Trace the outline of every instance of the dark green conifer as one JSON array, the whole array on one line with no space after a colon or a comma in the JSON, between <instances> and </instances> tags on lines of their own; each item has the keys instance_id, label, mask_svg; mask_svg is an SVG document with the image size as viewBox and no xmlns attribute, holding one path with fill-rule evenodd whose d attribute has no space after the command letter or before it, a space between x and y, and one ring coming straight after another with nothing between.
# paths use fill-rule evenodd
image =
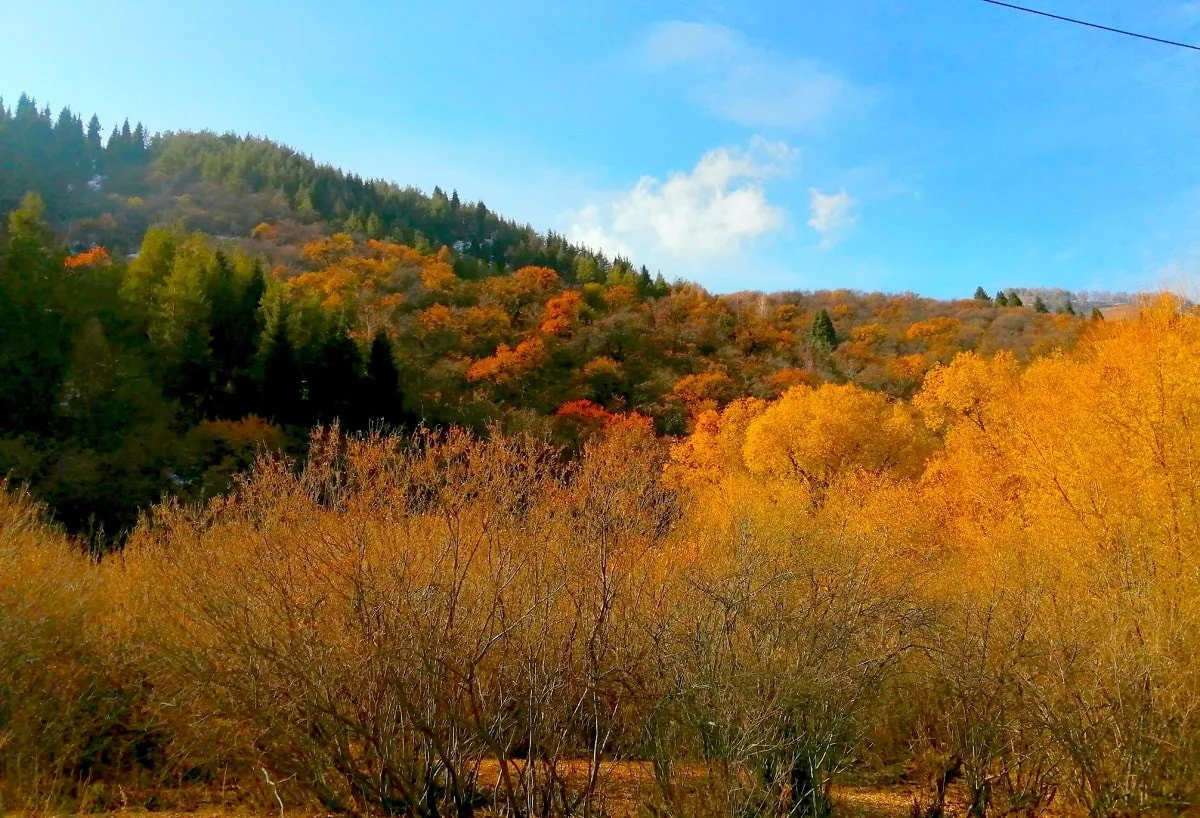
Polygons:
<instances>
[{"instance_id":1,"label":"dark green conifer","mask_svg":"<svg viewBox=\"0 0 1200 818\"><path fill-rule=\"evenodd\" d=\"M834 325L826 309L821 309L815 316L811 332L811 336L814 346L828 352L836 348L838 342Z\"/></svg>"}]
</instances>

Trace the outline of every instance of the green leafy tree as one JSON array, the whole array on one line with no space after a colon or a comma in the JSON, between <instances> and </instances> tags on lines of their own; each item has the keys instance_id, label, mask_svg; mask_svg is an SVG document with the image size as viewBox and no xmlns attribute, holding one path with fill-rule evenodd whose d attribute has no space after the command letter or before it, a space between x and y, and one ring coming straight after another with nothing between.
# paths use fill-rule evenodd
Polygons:
<instances>
[{"instance_id":1,"label":"green leafy tree","mask_svg":"<svg viewBox=\"0 0 1200 818\"><path fill-rule=\"evenodd\" d=\"M64 321L64 311L59 305L63 255L44 218L44 204L36 194L27 194L20 207L9 215L7 240L0 249L0 419L6 431L48 432L67 359L67 343L71 333Z\"/></svg>"},{"instance_id":2,"label":"green leafy tree","mask_svg":"<svg viewBox=\"0 0 1200 818\"><path fill-rule=\"evenodd\" d=\"M164 392L170 396L177 398L191 411L200 411L211 390L213 371L210 318L209 278L212 273L213 256L205 240L198 235L183 241L177 248L170 273L163 282L150 323L150 337L161 358L164 369Z\"/></svg>"},{"instance_id":3,"label":"green leafy tree","mask_svg":"<svg viewBox=\"0 0 1200 818\"><path fill-rule=\"evenodd\" d=\"M178 239L174 232L163 228L152 227L146 231L136 258L130 264L121 286L121 294L131 305L136 313L145 323L149 324L162 288L173 267Z\"/></svg>"},{"instance_id":4,"label":"green leafy tree","mask_svg":"<svg viewBox=\"0 0 1200 818\"><path fill-rule=\"evenodd\" d=\"M104 445L104 438L114 432L122 431L125 425L115 398L119 377L117 355L106 337L103 325L98 318L92 317L81 327L74 340L71 362L64 379L61 397L58 403L59 413L73 424L72 435L91 446Z\"/></svg>"},{"instance_id":5,"label":"green leafy tree","mask_svg":"<svg viewBox=\"0 0 1200 818\"><path fill-rule=\"evenodd\" d=\"M588 255L581 255L576 258L573 271L575 280L579 285L590 283L600 283L604 278L594 258Z\"/></svg>"}]
</instances>

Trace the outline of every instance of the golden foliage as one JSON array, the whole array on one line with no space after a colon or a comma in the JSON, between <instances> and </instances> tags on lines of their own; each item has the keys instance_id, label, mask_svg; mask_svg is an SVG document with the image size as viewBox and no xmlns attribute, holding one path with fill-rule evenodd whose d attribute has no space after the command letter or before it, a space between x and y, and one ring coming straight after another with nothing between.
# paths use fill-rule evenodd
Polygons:
<instances>
[{"instance_id":1,"label":"golden foliage","mask_svg":"<svg viewBox=\"0 0 1200 818\"><path fill-rule=\"evenodd\" d=\"M353 251L356 242L351 236L345 233L337 233L331 236L307 243L302 249L302 253L309 261L323 265L328 265L342 259Z\"/></svg>"},{"instance_id":2,"label":"golden foliage","mask_svg":"<svg viewBox=\"0 0 1200 818\"><path fill-rule=\"evenodd\" d=\"M547 301L543 315L543 320L539 328L542 333L553 336L565 334L578 319L583 309L582 297L577 290L569 290Z\"/></svg>"},{"instance_id":3,"label":"golden foliage","mask_svg":"<svg viewBox=\"0 0 1200 818\"><path fill-rule=\"evenodd\" d=\"M278 229L269 223L263 222L255 226L251 232L251 237L254 239L267 242L275 242L278 236Z\"/></svg>"},{"instance_id":4,"label":"golden foliage","mask_svg":"<svg viewBox=\"0 0 1200 818\"><path fill-rule=\"evenodd\" d=\"M633 305L636 301L636 291L634 287L622 284L608 287L604 290L603 297L605 303L609 308L616 309Z\"/></svg>"},{"instance_id":5,"label":"golden foliage","mask_svg":"<svg viewBox=\"0 0 1200 818\"><path fill-rule=\"evenodd\" d=\"M258 448L277 449L282 448L283 436L280 428L252 414L238 421L222 420L203 421L198 427L202 435L213 440L221 442L235 449L254 449Z\"/></svg>"},{"instance_id":6,"label":"golden foliage","mask_svg":"<svg viewBox=\"0 0 1200 818\"><path fill-rule=\"evenodd\" d=\"M792 387L747 427L743 452L746 465L752 473L769 477L801 479L812 489L825 488L836 475L861 471L874 473L893 472L907 476L919 475L928 446L919 423L907 406L890 401L884 396L850 385L826 385L814 389L804 386Z\"/></svg>"},{"instance_id":7,"label":"golden foliage","mask_svg":"<svg viewBox=\"0 0 1200 818\"><path fill-rule=\"evenodd\" d=\"M767 409L767 402L751 398L732 401L721 413L711 410L699 415L691 436L672 447L666 477L668 485L680 487L696 482L715 482L728 473L735 473L745 469L742 452L748 427Z\"/></svg>"},{"instance_id":8,"label":"golden foliage","mask_svg":"<svg viewBox=\"0 0 1200 818\"><path fill-rule=\"evenodd\" d=\"M959 330L961 323L958 319L950 316L937 316L932 318L912 324L905 332L904 337L909 340L926 339L953 334Z\"/></svg>"},{"instance_id":9,"label":"golden foliage","mask_svg":"<svg viewBox=\"0 0 1200 818\"><path fill-rule=\"evenodd\" d=\"M467 369L466 376L467 380L473 382L488 380L503 383L518 379L534 370L543 362L545 355L545 343L537 337L524 340L513 347L503 344L498 346L493 356L476 361Z\"/></svg>"},{"instance_id":10,"label":"golden foliage","mask_svg":"<svg viewBox=\"0 0 1200 818\"><path fill-rule=\"evenodd\" d=\"M421 281L424 287L435 294L451 294L458 282L458 278L449 264L440 261L435 263L425 265L421 273Z\"/></svg>"},{"instance_id":11,"label":"golden foliage","mask_svg":"<svg viewBox=\"0 0 1200 818\"><path fill-rule=\"evenodd\" d=\"M105 248L99 246L95 246L90 249L67 257L64 261L64 268L69 269L73 269L81 267L106 265L110 263L111 259L109 254Z\"/></svg>"},{"instance_id":12,"label":"golden foliage","mask_svg":"<svg viewBox=\"0 0 1200 818\"><path fill-rule=\"evenodd\" d=\"M709 372L686 376L678 380L672 388L673 395L683 402L693 414L716 408L734 396L735 384L725 372L720 370L713 370Z\"/></svg>"}]
</instances>

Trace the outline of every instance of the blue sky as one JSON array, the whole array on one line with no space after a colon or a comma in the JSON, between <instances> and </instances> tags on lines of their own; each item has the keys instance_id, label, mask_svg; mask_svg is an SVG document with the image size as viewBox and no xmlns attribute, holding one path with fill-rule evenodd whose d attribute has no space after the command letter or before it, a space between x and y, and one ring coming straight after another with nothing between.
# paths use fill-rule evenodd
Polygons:
<instances>
[{"instance_id":1,"label":"blue sky","mask_svg":"<svg viewBox=\"0 0 1200 818\"><path fill-rule=\"evenodd\" d=\"M1031 17L971 0L771 0L767 2L467 2L228 2L180 3L78 0L36 3L0 0L0 91L11 104L20 92L112 122L130 115L154 130L207 128L270 136L338 166L430 190L435 184L542 229L551 228L718 291L847 287L951 296L1004 286L1062 286L1074 289L1139 289L1191 278L1200 261L1200 54ZM1041 9L1185 41L1200 42L1200 3L1165 0L1036 0Z\"/></svg>"}]
</instances>

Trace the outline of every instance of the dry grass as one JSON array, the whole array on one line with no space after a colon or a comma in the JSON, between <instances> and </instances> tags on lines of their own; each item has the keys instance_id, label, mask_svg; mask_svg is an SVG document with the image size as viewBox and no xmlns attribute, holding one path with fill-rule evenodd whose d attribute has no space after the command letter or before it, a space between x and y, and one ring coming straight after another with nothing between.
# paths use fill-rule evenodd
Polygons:
<instances>
[{"instance_id":1,"label":"dry grass","mask_svg":"<svg viewBox=\"0 0 1200 818\"><path fill-rule=\"evenodd\" d=\"M603 796L602 806L604 814L612 818L641 818L646 814L640 807L652 793L654 785L650 764L639 761L611 762L603 767L600 789ZM914 798L919 794L917 788L907 785L875 786L846 786L834 787L835 815L851 818L908 818ZM220 793L216 791L201 793L193 790L163 799L169 803L201 800L203 804L193 809L150 810L143 807L121 809L94 814L107 817L152 815L158 818L214 818L221 816L277 815L279 811L272 805L261 805L226 802L223 806ZM587 761L564 762L565 777L572 779L583 779L587 773ZM288 818L317 818L328 813L287 807L285 800L284 815ZM479 768L480 780L486 783L498 774L498 765L493 761L483 761ZM949 815L962 814L960 799L951 797ZM694 777L700 771L696 770L689 774Z\"/></svg>"}]
</instances>

